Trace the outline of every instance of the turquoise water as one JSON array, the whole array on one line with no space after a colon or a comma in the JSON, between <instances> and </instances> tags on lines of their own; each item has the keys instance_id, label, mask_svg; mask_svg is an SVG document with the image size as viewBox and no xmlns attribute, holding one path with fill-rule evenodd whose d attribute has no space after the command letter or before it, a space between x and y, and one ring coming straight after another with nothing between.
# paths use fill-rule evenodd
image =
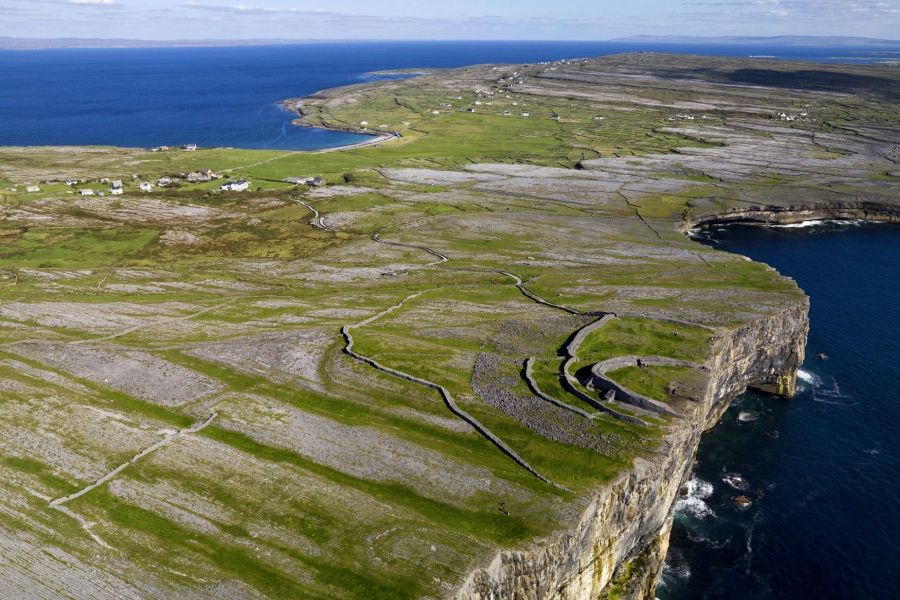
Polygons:
<instances>
[{"instance_id":1,"label":"turquoise water","mask_svg":"<svg viewBox=\"0 0 900 600\"><path fill-rule=\"evenodd\" d=\"M744 56L752 53L829 61L835 55L854 61L879 58L865 49L783 48L593 42L361 42L357 43L316 43L280 46L199 48L85 49L25 51L0 51L0 145L107 145L141 147L195 143L206 147L229 146L245 148L316 149L345 145L368 138L354 134L291 126L293 115L278 105L285 98L305 96L323 89L371 80L370 71L408 68L453 67L482 63L522 63L644 50Z\"/></svg>"},{"instance_id":2,"label":"turquoise water","mask_svg":"<svg viewBox=\"0 0 900 600\"><path fill-rule=\"evenodd\" d=\"M679 502L670 553L658 596L661 600L712 599L879 599L900 597L900 517L897 510L900 481L900 227L891 225L831 225L803 228L771 228L733 227L713 233L717 247L768 263L797 281L811 298L811 328L801 390L795 400L786 401L749 392L738 399L716 428L702 440L689 494ZM722 479L737 472L748 484L743 492ZM743 510L732 499L744 493L754 504ZM819 353L827 354L827 360L816 359Z\"/></svg>"}]
</instances>

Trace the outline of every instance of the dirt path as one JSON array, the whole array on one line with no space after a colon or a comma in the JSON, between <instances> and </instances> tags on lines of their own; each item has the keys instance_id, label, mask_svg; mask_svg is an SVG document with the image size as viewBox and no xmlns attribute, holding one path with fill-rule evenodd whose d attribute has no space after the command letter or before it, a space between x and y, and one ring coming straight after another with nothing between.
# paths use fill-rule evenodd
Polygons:
<instances>
[{"instance_id":1,"label":"dirt path","mask_svg":"<svg viewBox=\"0 0 900 600\"><path fill-rule=\"evenodd\" d=\"M337 231L326 224L323 217L321 217L319 212L312 206L304 201L298 200L298 203L302 205L306 208L313 213L313 219L309 222L312 226L323 230L331 232Z\"/></svg>"}]
</instances>

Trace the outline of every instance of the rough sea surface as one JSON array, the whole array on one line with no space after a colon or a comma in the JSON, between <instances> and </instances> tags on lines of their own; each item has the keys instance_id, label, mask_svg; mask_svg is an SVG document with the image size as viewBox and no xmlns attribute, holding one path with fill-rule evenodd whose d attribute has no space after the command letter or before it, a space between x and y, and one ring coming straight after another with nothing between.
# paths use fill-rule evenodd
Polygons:
<instances>
[{"instance_id":1,"label":"rough sea surface","mask_svg":"<svg viewBox=\"0 0 900 600\"><path fill-rule=\"evenodd\" d=\"M798 397L790 402L749 392L738 399L701 444L694 476L678 506L670 553L658 595L661 600L734 599L880 599L900 596L900 386L900 226L821 223L813 226L778 228L732 227L712 233L715 247L753 257L794 278L811 298L811 329ZM732 499L744 494L753 504L741 510Z\"/></svg>"},{"instance_id":2,"label":"rough sea surface","mask_svg":"<svg viewBox=\"0 0 900 600\"><path fill-rule=\"evenodd\" d=\"M305 96L323 89L372 80L371 71L395 69L453 67L486 63L525 63L644 50L746 56L750 54L821 60L869 61L884 58L865 49L786 48L598 42L345 42L249 47L103 49L68 49L0 52L0 145L105 145L139 147L195 143L205 147L226 147L312 150L351 144L368 138L356 134L291 126L294 115L279 106L282 99Z\"/></svg>"}]
</instances>

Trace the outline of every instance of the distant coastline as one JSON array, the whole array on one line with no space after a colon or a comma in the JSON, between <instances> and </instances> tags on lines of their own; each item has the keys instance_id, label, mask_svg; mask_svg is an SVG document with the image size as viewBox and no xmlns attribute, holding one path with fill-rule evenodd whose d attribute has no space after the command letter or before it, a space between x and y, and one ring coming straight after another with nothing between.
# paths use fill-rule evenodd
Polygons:
<instances>
[{"instance_id":1,"label":"distant coastline","mask_svg":"<svg viewBox=\"0 0 900 600\"><path fill-rule=\"evenodd\" d=\"M123 38L20 38L0 36L0 50L87 49L162 48L184 48L296 45L334 43L364 43L383 42L387 43L420 42L429 40L370 39L207 39L146 40ZM713 36L709 37L636 35L605 40L569 40L569 42L592 42L668 44L702 44L748 46L833 47L866 47L877 49L900 47L900 40L842 36ZM509 42L558 42L562 40L490 40L498 43ZM469 40L439 40L447 42L465 42Z\"/></svg>"}]
</instances>

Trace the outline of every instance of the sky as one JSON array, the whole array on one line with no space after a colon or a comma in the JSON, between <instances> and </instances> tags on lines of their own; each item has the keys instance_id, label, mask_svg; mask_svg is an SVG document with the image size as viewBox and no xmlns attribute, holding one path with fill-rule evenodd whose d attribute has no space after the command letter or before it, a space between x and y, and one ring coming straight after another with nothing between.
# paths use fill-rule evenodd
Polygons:
<instances>
[{"instance_id":1,"label":"sky","mask_svg":"<svg viewBox=\"0 0 900 600\"><path fill-rule=\"evenodd\" d=\"M604 40L633 35L687 35L710 36L756 35L834 35L900 39L900 0L389 0L0 0L0 36L43 38L124 38L148 40L199 39L438 39Z\"/></svg>"}]
</instances>

